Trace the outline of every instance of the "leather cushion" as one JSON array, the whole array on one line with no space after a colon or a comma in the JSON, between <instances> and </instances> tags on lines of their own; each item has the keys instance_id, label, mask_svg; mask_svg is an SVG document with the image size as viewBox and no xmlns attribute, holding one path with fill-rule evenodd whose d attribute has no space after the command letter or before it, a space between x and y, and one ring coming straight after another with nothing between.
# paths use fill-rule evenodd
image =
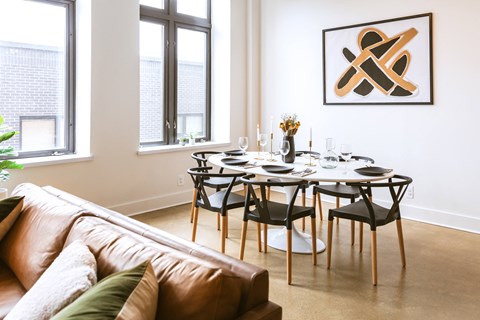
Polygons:
<instances>
[{"instance_id":1,"label":"leather cushion","mask_svg":"<svg viewBox=\"0 0 480 320\"><path fill-rule=\"evenodd\" d=\"M101 279L113 273L130 268L146 260L150 260L154 269L159 285L158 307L156 319L174 319L178 320L187 319L232 319L236 317L239 308L241 289L241 279L228 271L217 267L205 260L197 258L160 244L95 217L81 217L74 225L66 241L67 246L69 242L79 239L86 243L96 258L97 264L98 279Z\"/></svg>"},{"instance_id":2,"label":"leather cushion","mask_svg":"<svg viewBox=\"0 0 480 320\"><path fill-rule=\"evenodd\" d=\"M115 273L105 278L84 294L81 297L58 313L52 320L114 319L119 319L154 320L156 311L158 294L158 286L153 269L149 261L146 261L131 269Z\"/></svg>"},{"instance_id":3,"label":"leather cushion","mask_svg":"<svg viewBox=\"0 0 480 320\"><path fill-rule=\"evenodd\" d=\"M0 319L3 319L13 308L26 292L26 291L11 270L0 260Z\"/></svg>"},{"instance_id":4,"label":"leather cushion","mask_svg":"<svg viewBox=\"0 0 480 320\"><path fill-rule=\"evenodd\" d=\"M83 212L82 208L69 204L64 201L53 196L37 186L30 184L22 184L15 189L12 194L19 196L25 196L23 210L10 230L0 243L0 257L14 273L25 289L29 290L62 250L64 242L73 223Z\"/></svg>"}]
</instances>

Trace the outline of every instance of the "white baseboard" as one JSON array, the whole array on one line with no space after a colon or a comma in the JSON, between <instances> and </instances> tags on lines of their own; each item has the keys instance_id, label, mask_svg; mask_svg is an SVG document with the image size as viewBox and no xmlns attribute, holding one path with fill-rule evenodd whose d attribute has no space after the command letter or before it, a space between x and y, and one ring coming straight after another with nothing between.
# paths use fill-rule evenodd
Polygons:
<instances>
[{"instance_id":1,"label":"white baseboard","mask_svg":"<svg viewBox=\"0 0 480 320\"><path fill-rule=\"evenodd\" d=\"M143 199L136 201L128 202L109 207L109 209L119 212L127 216L133 216L144 213L163 209L188 203L191 203L192 195L192 190L179 192L162 195L155 197ZM233 189L234 192L243 190L243 186L235 186Z\"/></svg>"},{"instance_id":2,"label":"white baseboard","mask_svg":"<svg viewBox=\"0 0 480 320\"><path fill-rule=\"evenodd\" d=\"M480 234L480 218L471 217L455 213L408 205L401 205L402 218L460 230ZM191 202L192 190L175 193L167 194L155 197L140 200L117 205L109 208L112 210L120 212L128 216L132 216L143 213L175 206ZM333 203L333 198L326 197L322 197L322 201ZM381 205L388 206L388 201L377 201ZM281 188L271 188L278 192L282 192ZM238 186L233 190L238 191L244 187ZM311 194L307 196L311 199Z\"/></svg>"},{"instance_id":3,"label":"white baseboard","mask_svg":"<svg viewBox=\"0 0 480 320\"><path fill-rule=\"evenodd\" d=\"M480 218L472 217L456 213L414 206L404 204L406 205L401 205L401 212L402 218L449 228L480 234ZM335 202L333 197L322 196L322 202L333 203ZM391 204L386 201L376 200L377 203L386 207L387 207ZM283 194L282 188L272 188L272 189ZM307 194L307 198L311 198L311 194Z\"/></svg>"},{"instance_id":4,"label":"white baseboard","mask_svg":"<svg viewBox=\"0 0 480 320\"><path fill-rule=\"evenodd\" d=\"M191 202L192 192L191 190L174 193L159 196L126 203L120 204L108 208L110 209L119 212L127 216L132 216L148 212L162 209L179 205Z\"/></svg>"}]
</instances>

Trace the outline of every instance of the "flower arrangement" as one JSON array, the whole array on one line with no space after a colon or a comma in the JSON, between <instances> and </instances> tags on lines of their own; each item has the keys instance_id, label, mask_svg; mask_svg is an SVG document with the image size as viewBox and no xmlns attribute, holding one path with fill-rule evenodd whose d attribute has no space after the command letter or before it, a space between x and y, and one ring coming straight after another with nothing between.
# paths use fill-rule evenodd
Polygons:
<instances>
[{"instance_id":1,"label":"flower arrangement","mask_svg":"<svg viewBox=\"0 0 480 320\"><path fill-rule=\"evenodd\" d=\"M281 116L282 121L281 121L279 126L282 130L283 131L285 136L294 136L300 126L300 121L297 120L297 115L295 114L291 114L283 113Z\"/></svg>"},{"instance_id":2,"label":"flower arrangement","mask_svg":"<svg viewBox=\"0 0 480 320\"><path fill-rule=\"evenodd\" d=\"M7 146L5 147L0 147L0 181L4 181L8 180L10 176L9 172L4 169L23 169L22 165L18 164L14 161L6 159L9 157L14 157L18 155L12 146ZM9 126L4 125L4 119L0 114L0 144L4 141L8 140L18 133L18 132L11 130Z\"/></svg>"}]
</instances>

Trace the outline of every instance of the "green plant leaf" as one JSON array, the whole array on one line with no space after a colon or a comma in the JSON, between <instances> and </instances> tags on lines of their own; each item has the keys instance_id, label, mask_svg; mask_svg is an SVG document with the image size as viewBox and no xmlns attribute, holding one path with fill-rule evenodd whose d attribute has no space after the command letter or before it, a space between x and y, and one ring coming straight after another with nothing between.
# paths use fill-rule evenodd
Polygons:
<instances>
[{"instance_id":1,"label":"green plant leaf","mask_svg":"<svg viewBox=\"0 0 480 320\"><path fill-rule=\"evenodd\" d=\"M0 147L0 157L13 157L18 156L18 154L15 150L13 146L9 146L5 147Z\"/></svg>"},{"instance_id":2,"label":"green plant leaf","mask_svg":"<svg viewBox=\"0 0 480 320\"><path fill-rule=\"evenodd\" d=\"M0 115L0 127L4 122L4 117Z\"/></svg>"},{"instance_id":3,"label":"green plant leaf","mask_svg":"<svg viewBox=\"0 0 480 320\"><path fill-rule=\"evenodd\" d=\"M9 131L11 132L7 132L1 135L0 136L0 143L4 141L8 140L14 136L17 132L15 131Z\"/></svg>"},{"instance_id":4,"label":"green plant leaf","mask_svg":"<svg viewBox=\"0 0 480 320\"><path fill-rule=\"evenodd\" d=\"M8 180L10 176L9 172L8 172L5 170L0 170L0 181L6 181Z\"/></svg>"},{"instance_id":5,"label":"green plant leaf","mask_svg":"<svg viewBox=\"0 0 480 320\"><path fill-rule=\"evenodd\" d=\"M0 170L7 169L23 169L23 165L19 164L16 163L16 162L9 160L2 160L4 161L0 161Z\"/></svg>"}]
</instances>

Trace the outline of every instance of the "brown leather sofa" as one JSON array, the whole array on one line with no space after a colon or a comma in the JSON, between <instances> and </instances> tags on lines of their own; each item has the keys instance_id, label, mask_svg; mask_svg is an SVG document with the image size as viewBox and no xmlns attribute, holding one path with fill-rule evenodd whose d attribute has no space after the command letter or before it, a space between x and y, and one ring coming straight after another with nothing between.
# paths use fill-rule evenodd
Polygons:
<instances>
[{"instance_id":1,"label":"brown leather sofa","mask_svg":"<svg viewBox=\"0 0 480 320\"><path fill-rule=\"evenodd\" d=\"M112 273L132 267L148 259L152 262L159 284L159 295L156 319L282 319L282 308L268 300L269 278L266 270L177 237L52 187L39 187L32 184L21 184L13 191L12 195L25 195L24 207L22 212L12 228L0 243L0 319L4 318L21 297L29 290L65 246L78 239L87 244L97 260L97 271L99 280Z\"/></svg>"}]
</instances>

